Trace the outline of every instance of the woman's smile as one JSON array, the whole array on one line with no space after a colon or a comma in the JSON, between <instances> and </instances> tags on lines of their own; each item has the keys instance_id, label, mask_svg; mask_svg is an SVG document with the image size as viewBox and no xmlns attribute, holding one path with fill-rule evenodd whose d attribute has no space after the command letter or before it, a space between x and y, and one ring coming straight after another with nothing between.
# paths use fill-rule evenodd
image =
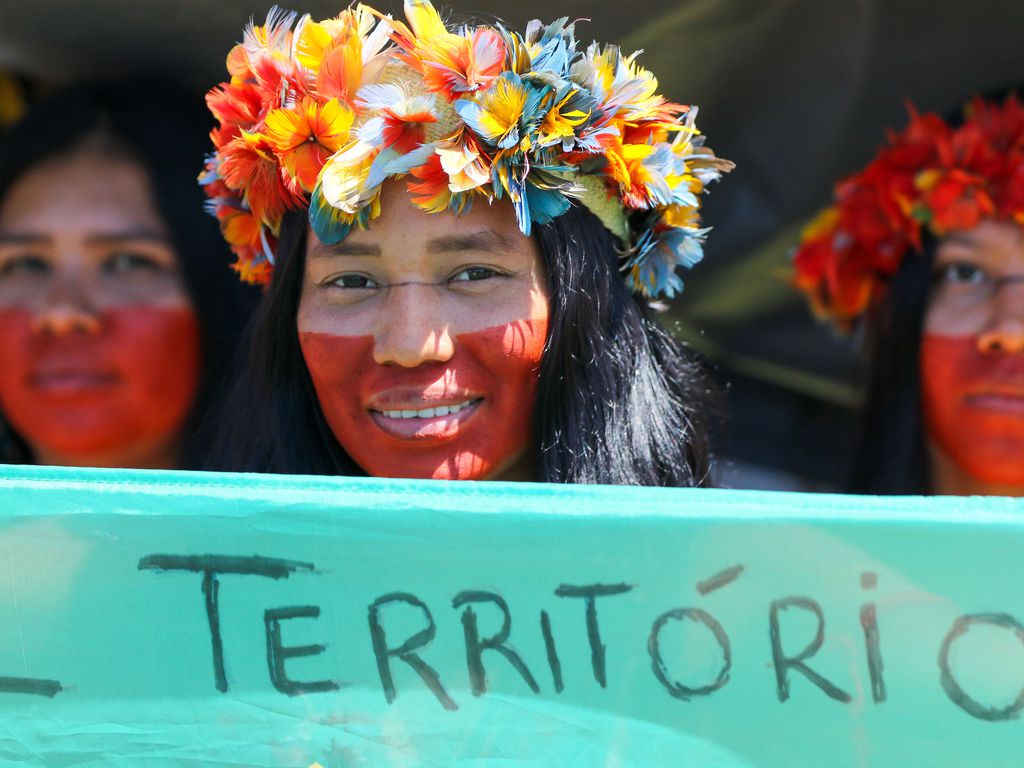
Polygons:
<instances>
[{"instance_id":1,"label":"woman's smile","mask_svg":"<svg viewBox=\"0 0 1024 768\"><path fill-rule=\"evenodd\" d=\"M1024 392L990 391L969 394L963 399L968 406L982 410L995 412L1014 417L1024 417Z\"/></svg>"},{"instance_id":2,"label":"woman's smile","mask_svg":"<svg viewBox=\"0 0 1024 768\"><path fill-rule=\"evenodd\" d=\"M480 399L467 399L452 404L438 405L417 410L413 407L412 409L386 410L378 411L388 418L399 419L431 419L435 417L454 415L465 408L475 404Z\"/></svg>"},{"instance_id":3,"label":"woman's smile","mask_svg":"<svg viewBox=\"0 0 1024 768\"><path fill-rule=\"evenodd\" d=\"M479 397L423 408L408 408L379 411L369 409L371 417L376 425L383 431L394 437L405 440L439 442L456 439L466 423L480 412L484 398Z\"/></svg>"},{"instance_id":4,"label":"woman's smile","mask_svg":"<svg viewBox=\"0 0 1024 768\"><path fill-rule=\"evenodd\" d=\"M121 384L121 376L112 370L93 366L74 366L60 365L42 367L30 373L28 377L28 385L46 395L58 397L81 395L111 390Z\"/></svg>"}]
</instances>

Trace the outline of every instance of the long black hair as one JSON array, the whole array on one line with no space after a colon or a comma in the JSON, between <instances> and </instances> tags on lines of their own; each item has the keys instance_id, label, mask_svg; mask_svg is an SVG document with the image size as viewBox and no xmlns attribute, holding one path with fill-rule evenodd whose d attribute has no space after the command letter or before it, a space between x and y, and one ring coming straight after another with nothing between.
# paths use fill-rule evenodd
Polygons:
<instances>
[{"instance_id":1,"label":"long black hair","mask_svg":"<svg viewBox=\"0 0 1024 768\"><path fill-rule=\"evenodd\" d=\"M550 298L549 334L541 365L534 433L538 480L549 482L690 486L707 484L709 464L708 440L703 422L706 385L702 372L676 340L658 324L644 302L630 293L619 271L616 241L590 211L577 207L541 228L536 235L543 258ZM304 269L307 224L304 211L288 214L279 239L274 278L251 327L247 355L214 456L214 469L348 475L365 474L337 443L323 416L299 346L296 322Z\"/></svg>"},{"instance_id":2,"label":"long black hair","mask_svg":"<svg viewBox=\"0 0 1024 768\"><path fill-rule=\"evenodd\" d=\"M196 181L197 162L208 146L209 118L198 99L158 81L132 82L97 81L72 85L48 95L6 131L0 144L0 201L19 178L46 160L73 153L85 144L139 163L147 174L153 189L155 208L166 223L182 270L185 286L197 314L201 329L203 366L196 400L186 427L178 465L197 469L204 461L204 447L209 444L213 406L226 382L230 361L246 321L259 295L240 284L229 268L230 255L212 218L203 209L204 197ZM8 426L0 413L0 463L29 463L33 460L26 443Z\"/></svg>"},{"instance_id":3,"label":"long black hair","mask_svg":"<svg viewBox=\"0 0 1024 768\"><path fill-rule=\"evenodd\" d=\"M859 448L856 452L849 487L850 492L884 495L897 494L927 494L931 484L921 404L920 349L924 323L930 293L936 240L928 235L921 253L911 253L906 256L883 297L868 313L865 329L865 354L867 385L859 438Z\"/></svg>"}]
</instances>

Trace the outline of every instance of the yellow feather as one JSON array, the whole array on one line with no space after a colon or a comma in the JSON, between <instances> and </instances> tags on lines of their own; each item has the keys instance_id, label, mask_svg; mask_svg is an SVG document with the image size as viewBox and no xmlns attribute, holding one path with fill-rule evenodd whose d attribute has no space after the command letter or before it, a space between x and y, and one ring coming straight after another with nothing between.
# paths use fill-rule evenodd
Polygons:
<instances>
[{"instance_id":1,"label":"yellow feather","mask_svg":"<svg viewBox=\"0 0 1024 768\"><path fill-rule=\"evenodd\" d=\"M332 34L323 24L307 20L300 27L295 47L296 59L301 65L314 72L318 71L326 50L332 41Z\"/></svg>"},{"instance_id":2,"label":"yellow feather","mask_svg":"<svg viewBox=\"0 0 1024 768\"><path fill-rule=\"evenodd\" d=\"M429 0L405 0L404 8L406 17L416 37L422 40L438 37L443 37L449 34L440 16Z\"/></svg>"}]
</instances>

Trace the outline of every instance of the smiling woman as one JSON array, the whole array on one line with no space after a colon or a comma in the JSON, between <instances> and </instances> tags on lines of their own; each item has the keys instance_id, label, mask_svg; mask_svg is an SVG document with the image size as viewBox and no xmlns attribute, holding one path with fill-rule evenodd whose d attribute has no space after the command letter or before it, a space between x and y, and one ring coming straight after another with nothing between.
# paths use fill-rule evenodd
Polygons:
<instances>
[{"instance_id":1,"label":"smiling woman","mask_svg":"<svg viewBox=\"0 0 1024 768\"><path fill-rule=\"evenodd\" d=\"M693 123L696 111L656 96L654 77L612 46L578 51L571 23L531 24L523 36L489 25L449 31L427 0L406 2L407 26L360 5L322 23L273 13L264 27L252 27L228 59L232 80L211 91L207 101L220 122L204 182L243 277L270 284L251 336L251 355L218 452L219 468L431 478L690 485L705 483L708 471L702 379L682 349L650 316L649 301L683 287L675 268L699 261L704 231L698 225L699 193L731 165L704 147Z\"/></svg>"},{"instance_id":2,"label":"smiling woman","mask_svg":"<svg viewBox=\"0 0 1024 768\"><path fill-rule=\"evenodd\" d=\"M0 152L0 389L0 460L63 465L145 467L197 466L201 461L197 431L213 394L226 344L242 322L244 301L240 288L230 282L225 253L217 274L217 231L211 232L189 178L175 163L201 133L167 92L97 83L77 86L51 95L6 134Z\"/></svg>"}]
</instances>

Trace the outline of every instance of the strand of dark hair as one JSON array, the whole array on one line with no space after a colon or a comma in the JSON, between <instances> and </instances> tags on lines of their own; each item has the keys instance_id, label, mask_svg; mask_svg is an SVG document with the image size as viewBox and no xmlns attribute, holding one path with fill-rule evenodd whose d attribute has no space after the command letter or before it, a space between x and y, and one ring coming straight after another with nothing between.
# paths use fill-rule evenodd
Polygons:
<instances>
[{"instance_id":1,"label":"strand of dark hair","mask_svg":"<svg viewBox=\"0 0 1024 768\"><path fill-rule=\"evenodd\" d=\"M551 301L551 332L542 366L536 415L541 477L551 482L681 486L701 485L707 482L709 455L708 440L699 415L707 387L704 376L676 339L657 323L643 301L633 297L620 273L614 238L586 211L577 207L539 230L539 238L546 261Z\"/></svg>"},{"instance_id":2,"label":"strand of dark hair","mask_svg":"<svg viewBox=\"0 0 1024 768\"><path fill-rule=\"evenodd\" d=\"M923 494L929 492L930 481L921 405L920 346L930 287L935 242L930 237L923 252L908 255L891 281L887 293L866 318L865 348L867 385L860 432L848 490L853 493L880 494Z\"/></svg>"},{"instance_id":3,"label":"strand of dark hair","mask_svg":"<svg viewBox=\"0 0 1024 768\"><path fill-rule=\"evenodd\" d=\"M285 217L278 242L276 266L271 284L252 319L238 363L237 385L226 403L223 420L208 467L221 470L299 474L366 475L334 440L317 401L315 391L298 344L296 325L303 273L306 242L306 218L304 212L292 212Z\"/></svg>"}]
</instances>

